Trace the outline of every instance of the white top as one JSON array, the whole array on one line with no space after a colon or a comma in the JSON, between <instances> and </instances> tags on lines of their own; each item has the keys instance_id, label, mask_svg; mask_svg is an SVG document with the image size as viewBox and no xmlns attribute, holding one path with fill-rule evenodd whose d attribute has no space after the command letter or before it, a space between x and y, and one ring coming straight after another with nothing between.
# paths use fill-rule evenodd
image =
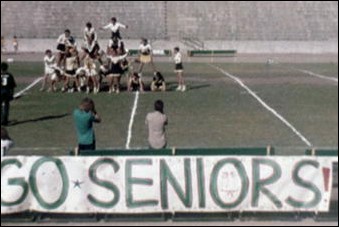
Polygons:
<instances>
[{"instance_id":1,"label":"white top","mask_svg":"<svg viewBox=\"0 0 339 227\"><path fill-rule=\"evenodd\" d=\"M84 39L86 42L87 44L88 40L88 37L92 37L90 36L94 35L94 40L92 41L97 42L98 37L96 32L94 28L93 27L90 29L89 30L86 26L83 32L84 38Z\"/></svg>"},{"instance_id":2,"label":"white top","mask_svg":"<svg viewBox=\"0 0 339 227\"><path fill-rule=\"evenodd\" d=\"M13 141L9 140L1 140L1 157L3 157L8 150L13 147L14 144Z\"/></svg>"},{"instance_id":3,"label":"white top","mask_svg":"<svg viewBox=\"0 0 339 227\"><path fill-rule=\"evenodd\" d=\"M124 59L128 56L128 53L124 54L126 55L118 56L113 56L115 57L111 56L106 57L108 58L112 61L111 62L115 64Z\"/></svg>"},{"instance_id":4,"label":"white top","mask_svg":"<svg viewBox=\"0 0 339 227\"><path fill-rule=\"evenodd\" d=\"M166 115L156 111L157 112L150 113L147 115L146 120L146 125L148 126L149 136L148 138L149 144L153 149L159 149L164 148L167 142L166 139L165 127L168 123L168 119Z\"/></svg>"},{"instance_id":5,"label":"white top","mask_svg":"<svg viewBox=\"0 0 339 227\"><path fill-rule=\"evenodd\" d=\"M62 34L58 37L57 42L59 44L65 44L65 46L68 42L68 39L65 34Z\"/></svg>"},{"instance_id":6,"label":"white top","mask_svg":"<svg viewBox=\"0 0 339 227\"><path fill-rule=\"evenodd\" d=\"M45 69L49 69L48 70L52 69L52 67L54 67L56 63L56 59L54 55L53 55L50 57L46 55L44 58Z\"/></svg>"},{"instance_id":7,"label":"white top","mask_svg":"<svg viewBox=\"0 0 339 227\"><path fill-rule=\"evenodd\" d=\"M175 54L174 58L175 64L179 64L182 63L182 56L180 52L179 52Z\"/></svg>"},{"instance_id":8,"label":"white top","mask_svg":"<svg viewBox=\"0 0 339 227\"><path fill-rule=\"evenodd\" d=\"M149 54L147 53L151 54L152 52L152 48L150 44L144 45L145 44L140 44L139 49L139 51L143 54Z\"/></svg>"},{"instance_id":9,"label":"white top","mask_svg":"<svg viewBox=\"0 0 339 227\"><path fill-rule=\"evenodd\" d=\"M71 70L75 70L79 67L78 64L78 57L76 56L70 56L72 57L67 57L66 60L66 70L73 71Z\"/></svg>"},{"instance_id":10,"label":"white top","mask_svg":"<svg viewBox=\"0 0 339 227\"><path fill-rule=\"evenodd\" d=\"M118 28L122 28L126 29L127 27L127 26L122 24L118 22L113 25L113 23L111 23L103 27L103 29L108 30L110 30L115 33L120 29Z\"/></svg>"},{"instance_id":11,"label":"white top","mask_svg":"<svg viewBox=\"0 0 339 227\"><path fill-rule=\"evenodd\" d=\"M58 45L59 44L63 44L67 46L75 47L76 45L76 43L72 44L69 40L70 37L66 37L66 36L67 35L63 34L62 35L61 34L57 40Z\"/></svg>"}]
</instances>

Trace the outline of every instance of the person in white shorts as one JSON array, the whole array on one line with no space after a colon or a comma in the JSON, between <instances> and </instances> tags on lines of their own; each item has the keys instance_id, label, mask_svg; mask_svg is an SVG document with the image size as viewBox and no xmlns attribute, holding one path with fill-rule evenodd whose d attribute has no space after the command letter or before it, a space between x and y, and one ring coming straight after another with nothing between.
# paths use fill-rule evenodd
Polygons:
<instances>
[{"instance_id":1,"label":"person in white shorts","mask_svg":"<svg viewBox=\"0 0 339 227\"><path fill-rule=\"evenodd\" d=\"M48 81L48 79L52 79L52 76L55 72L54 67L56 67L56 58L53 54L51 50L49 50L49 49L45 51L44 62L45 67L44 72L44 76L43 80L42 87L40 90L40 91L44 91L47 85Z\"/></svg>"}]
</instances>

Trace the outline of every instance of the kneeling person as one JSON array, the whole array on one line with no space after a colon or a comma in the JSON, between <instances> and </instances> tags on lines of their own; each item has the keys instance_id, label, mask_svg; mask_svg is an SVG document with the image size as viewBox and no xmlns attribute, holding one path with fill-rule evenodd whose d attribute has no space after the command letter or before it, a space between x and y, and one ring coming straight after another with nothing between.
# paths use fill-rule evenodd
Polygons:
<instances>
[{"instance_id":1,"label":"kneeling person","mask_svg":"<svg viewBox=\"0 0 339 227\"><path fill-rule=\"evenodd\" d=\"M153 81L151 85L151 89L153 92L162 91L166 91L166 85L165 80L161 73L160 72L156 72L155 74L155 78L154 76Z\"/></svg>"}]
</instances>

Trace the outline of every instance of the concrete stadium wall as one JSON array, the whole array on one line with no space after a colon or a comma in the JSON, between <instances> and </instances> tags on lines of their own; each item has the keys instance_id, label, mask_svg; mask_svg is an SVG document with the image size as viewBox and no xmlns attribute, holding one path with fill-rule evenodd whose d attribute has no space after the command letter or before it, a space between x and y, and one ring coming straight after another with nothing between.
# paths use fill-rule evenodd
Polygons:
<instances>
[{"instance_id":1,"label":"concrete stadium wall","mask_svg":"<svg viewBox=\"0 0 339 227\"><path fill-rule=\"evenodd\" d=\"M76 36L81 36L82 28L87 21L91 21L97 27L105 25L113 15L131 27L123 33L124 38L135 39L142 37L154 39L179 39L185 36L193 36L205 40L252 41L319 41L338 40L338 1L332 1L323 2L317 1L226 1L222 2L216 1L188 1L184 2L176 1L144 1L140 2L134 1L94 1L84 2L70 1L66 2L50 1L1 1L1 35L8 37L16 35L22 38L55 38L66 28L70 28ZM108 32L100 32L100 37L109 37Z\"/></svg>"},{"instance_id":2,"label":"concrete stadium wall","mask_svg":"<svg viewBox=\"0 0 339 227\"><path fill-rule=\"evenodd\" d=\"M338 54L338 41L263 41L227 41L205 41L205 48L211 50L237 50L238 53L243 54L295 54ZM56 50L56 39L19 39L19 52L36 52L41 53L48 49ZM178 46L185 52L190 49L179 41L157 40L152 43L153 48L157 50L161 50L165 49L172 50L174 46ZM128 49L138 49L140 42L139 40L128 39L130 40L125 40L125 44ZM8 39L5 46L6 52L12 52L14 51L10 41ZM103 39L98 43L104 50L107 45L109 40ZM83 42L79 39L79 47Z\"/></svg>"}]
</instances>

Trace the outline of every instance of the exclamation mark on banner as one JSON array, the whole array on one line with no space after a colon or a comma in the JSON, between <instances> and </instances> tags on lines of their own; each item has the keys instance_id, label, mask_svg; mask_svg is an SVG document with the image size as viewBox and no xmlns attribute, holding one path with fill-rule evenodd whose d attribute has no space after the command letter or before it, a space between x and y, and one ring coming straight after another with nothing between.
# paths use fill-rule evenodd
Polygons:
<instances>
[{"instance_id":1,"label":"exclamation mark on banner","mask_svg":"<svg viewBox=\"0 0 339 227\"><path fill-rule=\"evenodd\" d=\"M323 169L324 185L326 193L327 192L329 192L329 189L330 185L329 187L330 179L330 169L328 168L323 168Z\"/></svg>"}]
</instances>

